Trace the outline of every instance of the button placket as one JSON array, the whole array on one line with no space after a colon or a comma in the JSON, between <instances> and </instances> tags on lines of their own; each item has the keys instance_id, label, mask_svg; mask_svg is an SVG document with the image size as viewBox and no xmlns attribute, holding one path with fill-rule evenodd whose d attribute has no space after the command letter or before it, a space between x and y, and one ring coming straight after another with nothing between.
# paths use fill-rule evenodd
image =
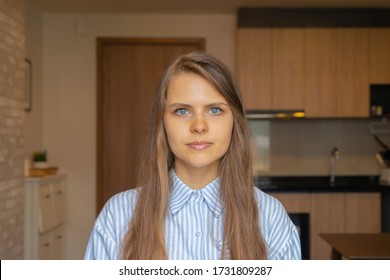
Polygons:
<instances>
[{"instance_id":1,"label":"button placket","mask_svg":"<svg viewBox=\"0 0 390 280\"><path fill-rule=\"evenodd\" d=\"M200 258L203 253L202 253L204 245L203 243L204 241L202 237L203 235L204 221L203 204L204 198L202 193L201 190L194 190L192 194L192 196L190 200L190 204L193 211L194 216L191 218L194 219L194 225L195 225L191 234L192 236L193 243L192 248L192 253Z\"/></svg>"}]
</instances>

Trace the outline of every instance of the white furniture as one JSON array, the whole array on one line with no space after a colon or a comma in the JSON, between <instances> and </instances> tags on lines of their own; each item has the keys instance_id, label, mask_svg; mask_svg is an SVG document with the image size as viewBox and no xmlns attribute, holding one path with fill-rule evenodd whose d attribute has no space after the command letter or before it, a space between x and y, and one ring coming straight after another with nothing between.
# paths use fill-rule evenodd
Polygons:
<instances>
[{"instance_id":1,"label":"white furniture","mask_svg":"<svg viewBox=\"0 0 390 280\"><path fill-rule=\"evenodd\" d=\"M66 175L57 175L37 178L29 177L25 178L25 228L24 241L25 245L24 254L25 259L64 259L64 246L65 240L64 236L65 216L65 197Z\"/></svg>"}]
</instances>

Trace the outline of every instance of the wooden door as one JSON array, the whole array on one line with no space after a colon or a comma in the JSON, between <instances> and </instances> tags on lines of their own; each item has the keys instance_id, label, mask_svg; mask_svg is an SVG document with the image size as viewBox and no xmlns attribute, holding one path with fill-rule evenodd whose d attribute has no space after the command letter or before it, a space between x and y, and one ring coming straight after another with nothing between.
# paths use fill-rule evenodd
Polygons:
<instances>
[{"instance_id":1,"label":"wooden door","mask_svg":"<svg viewBox=\"0 0 390 280\"><path fill-rule=\"evenodd\" d=\"M147 133L148 120L151 102L156 91L161 75L169 63L180 54L186 53L192 50L204 50L204 39L151 39L99 38L97 42L98 54L98 98L97 121L98 125L97 166L97 212L98 214L106 201L115 194L130 188L136 187L136 178L138 169L140 150Z\"/></svg>"}]
</instances>

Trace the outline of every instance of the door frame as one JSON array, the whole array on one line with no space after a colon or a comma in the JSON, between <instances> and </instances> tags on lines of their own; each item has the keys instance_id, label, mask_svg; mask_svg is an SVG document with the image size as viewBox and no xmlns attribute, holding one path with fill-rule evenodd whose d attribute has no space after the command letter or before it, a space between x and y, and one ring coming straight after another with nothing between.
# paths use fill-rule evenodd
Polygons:
<instances>
[{"instance_id":1,"label":"door frame","mask_svg":"<svg viewBox=\"0 0 390 280\"><path fill-rule=\"evenodd\" d=\"M104 73L104 65L103 50L106 45L115 44L148 44L152 45L157 44L159 45L164 44L170 45L197 44L201 50L205 50L205 38L154 38L110 37L97 37L96 41L97 51L97 63L96 67L97 71L97 102L96 121L97 119L96 152L96 216L99 214L104 205L103 196L103 177L104 173L103 158L103 149L104 145L103 141L104 137L103 120L103 111L104 89L103 77Z\"/></svg>"}]
</instances>

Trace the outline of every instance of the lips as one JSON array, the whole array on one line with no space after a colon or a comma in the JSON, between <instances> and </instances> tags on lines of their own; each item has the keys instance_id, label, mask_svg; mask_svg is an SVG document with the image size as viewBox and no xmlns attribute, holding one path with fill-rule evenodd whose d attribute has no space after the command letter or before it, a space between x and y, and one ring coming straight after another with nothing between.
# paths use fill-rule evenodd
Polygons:
<instances>
[{"instance_id":1,"label":"lips","mask_svg":"<svg viewBox=\"0 0 390 280\"><path fill-rule=\"evenodd\" d=\"M194 142L187 144L188 147L194 150L200 151L205 150L210 147L212 143L203 141L198 141Z\"/></svg>"}]
</instances>

